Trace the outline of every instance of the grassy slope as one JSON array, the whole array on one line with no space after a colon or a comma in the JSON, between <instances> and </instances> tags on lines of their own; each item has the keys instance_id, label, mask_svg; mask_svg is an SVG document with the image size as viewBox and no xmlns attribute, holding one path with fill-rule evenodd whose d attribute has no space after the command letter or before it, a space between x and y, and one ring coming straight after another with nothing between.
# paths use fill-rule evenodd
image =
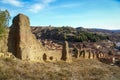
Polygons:
<instances>
[{"instance_id":1,"label":"grassy slope","mask_svg":"<svg viewBox=\"0 0 120 80\"><path fill-rule=\"evenodd\" d=\"M31 62L27 62L18 60L8 59L0 59L0 80L120 80L120 67L107 65L108 64L104 64L95 60L73 60L75 61L71 63L61 62L51 63L47 62L45 63Z\"/></svg>"}]
</instances>

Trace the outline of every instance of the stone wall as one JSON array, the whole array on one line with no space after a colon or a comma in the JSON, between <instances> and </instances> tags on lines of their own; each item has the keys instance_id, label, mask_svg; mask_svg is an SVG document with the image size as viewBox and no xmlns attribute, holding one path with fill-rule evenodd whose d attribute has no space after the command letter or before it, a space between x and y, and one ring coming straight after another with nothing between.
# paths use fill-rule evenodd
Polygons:
<instances>
[{"instance_id":1,"label":"stone wall","mask_svg":"<svg viewBox=\"0 0 120 80\"><path fill-rule=\"evenodd\" d=\"M43 61L43 58L42 57L45 50L43 46L42 46L40 42L38 42L34 35L31 33L29 18L26 16L22 14L18 14L17 17L16 15L12 22L12 27L11 25L9 34L8 47L8 51L14 54L14 56L20 59L25 60L30 60L37 61L35 60Z\"/></svg>"},{"instance_id":2,"label":"stone wall","mask_svg":"<svg viewBox=\"0 0 120 80\"><path fill-rule=\"evenodd\" d=\"M8 36L9 30L6 30L6 32L3 37L0 37L0 52L5 53L7 53L8 49L7 43L8 45Z\"/></svg>"},{"instance_id":3,"label":"stone wall","mask_svg":"<svg viewBox=\"0 0 120 80\"><path fill-rule=\"evenodd\" d=\"M69 52L69 46L67 41L65 41L63 45L62 54L61 60L68 61L66 62L71 62L72 61L71 54Z\"/></svg>"},{"instance_id":4,"label":"stone wall","mask_svg":"<svg viewBox=\"0 0 120 80\"><path fill-rule=\"evenodd\" d=\"M68 48L68 44L66 41L64 46L66 50L65 51L64 48L63 47L63 52L64 50L66 54L67 55L62 55L62 50L50 50L45 48L40 41L38 41L32 32L31 32L29 19L28 17L22 14L18 14L13 20L12 25L10 28L9 36L8 41L8 51L14 54L14 56L18 58L23 60L38 61L51 61L51 62L55 61L59 61L61 60L61 56L64 57L66 57L65 61L70 61L70 55L68 54L69 46Z\"/></svg>"}]
</instances>

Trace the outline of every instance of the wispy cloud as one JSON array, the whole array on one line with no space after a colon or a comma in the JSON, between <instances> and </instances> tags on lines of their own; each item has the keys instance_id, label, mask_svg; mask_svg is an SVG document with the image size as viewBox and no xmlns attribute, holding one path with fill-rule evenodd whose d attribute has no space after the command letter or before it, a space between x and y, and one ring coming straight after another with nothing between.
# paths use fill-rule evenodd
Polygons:
<instances>
[{"instance_id":1,"label":"wispy cloud","mask_svg":"<svg viewBox=\"0 0 120 80\"><path fill-rule=\"evenodd\" d=\"M19 7L23 6L24 3L19 0L1 0L0 2L4 3L5 4L9 4L14 6Z\"/></svg>"},{"instance_id":2,"label":"wispy cloud","mask_svg":"<svg viewBox=\"0 0 120 80\"><path fill-rule=\"evenodd\" d=\"M30 5L29 11L36 13L37 13L41 10L45 8L45 7L49 5L49 3L56 1L54 0L41 0L40 2L34 3L31 7Z\"/></svg>"},{"instance_id":3,"label":"wispy cloud","mask_svg":"<svg viewBox=\"0 0 120 80\"><path fill-rule=\"evenodd\" d=\"M36 13L43 9L44 7L44 5L40 4L35 4L31 6L29 10L32 12Z\"/></svg>"},{"instance_id":4,"label":"wispy cloud","mask_svg":"<svg viewBox=\"0 0 120 80\"><path fill-rule=\"evenodd\" d=\"M84 6L84 3L68 3L64 4L58 4L60 5L50 7L50 9L54 10L55 9L63 9L61 8L66 9L64 8L68 9L71 9L80 7Z\"/></svg>"}]
</instances>

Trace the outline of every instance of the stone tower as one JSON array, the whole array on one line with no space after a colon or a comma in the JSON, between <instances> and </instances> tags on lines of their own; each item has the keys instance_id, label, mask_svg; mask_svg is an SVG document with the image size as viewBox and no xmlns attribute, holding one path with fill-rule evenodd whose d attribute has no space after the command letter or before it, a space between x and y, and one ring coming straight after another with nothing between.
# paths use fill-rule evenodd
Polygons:
<instances>
[{"instance_id":1,"label":"stone tower","mask_svg":"<svg viewBox=\"0 0 120 80\"><path fill-rule=\"evenodd\" d=\"M30 26L29 18L26 16L22 14L17 14L19 15L15 16L12 22L12 26L10 28L8 43L8 51L13 53L15 57L16 57L23 60L30 60L37 61L35 60L42 61L43 59L42 57L45 50L44 49L40 42L38 42L34 35L33 35L31 31Z\"/></svg>"},{"instance_id":2,"label":"stone tower","mask_svg":"<svg viewBox=\"0 0 120 80\"><path fill-rule=\"evenodd\" d=\"M72 60L71 56L69 52L69 48L68 43L66 40L63 45L62 54L61 60L63 60L67 62L71 62Z\"/></svg>"}]
</instances>

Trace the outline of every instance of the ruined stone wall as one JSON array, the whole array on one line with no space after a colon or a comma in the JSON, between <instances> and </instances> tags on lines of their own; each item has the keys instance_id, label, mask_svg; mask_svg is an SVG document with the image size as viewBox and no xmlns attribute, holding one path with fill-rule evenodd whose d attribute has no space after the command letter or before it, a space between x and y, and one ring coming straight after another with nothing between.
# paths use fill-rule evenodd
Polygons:
<instances>
[{"instance_id":1,"label":"ruined stone wall","mask_svg":"<svg viewBox=\"0 0 120 80\"><path fill-rule=\"evenodd\" d=\"M45 52L44 55L43 60L46 61L52 62L61 61L62 51L60 50L49 50Z\"/></svg>"},{"instance_id":2,"label":"ruined stone wall","mask_svg":"<svg viewBox=\"0 0 120 80\"><path fill-rule=\"evenodd\" d=\"M32 61L36 60L34 61L38 60L42 61L43 59L42 60L43 52L45 51L43 47L40 42L37 41L35 37L31 32L29 18L26 16L22 14L18 14L13 20L12 25L10 28L9 36L8 45L8 51L13 53L16 57L21 59L24 60L34 60Z\"/></svg>"},{"instance_id":3,"label":"ruined stone wall","mask_svg":"<svg viewBox=\"0 0 120 80\"><path fill-rule=\"evenodd\" d=\"M89 48L83 48L78 50L80 51L78 52L79 51L74 49L73 54L74 57L77 58L90 59L97 59L101 58L106 57L105 53L102 52L98 50L96 50ZM76 49L78 49L77 47ZM106 52L106 54L107 54L107 53Z\"/></svg>"},{"instance_id":4,"label":"ruined stone wall","mask_svg":"<svg viewBox=\"0 0 120 80\"><path fill-rule=\"evenodd\" d=\"M38 61L51 61L51 62L55 61L59 61L61 60L61 56L64 57L66 57L66 60L64 61L69 61L70 59L70 55L68 53L68 48L69 50L68 43L66 43L64 47L65 47L66 50L65 51L63 47L63 50L66 54L62 56L62 50L49 50L44 47L41 42L38 41L35 36L31 33L30 26L29 18L26 16L22 14L18 14L13 20L12 25L10 28L9 36L8 41L8 51L14 54L14 56L18 58L23 60Z\"/></svg>"},{"instance_id":5,"label":"ruined stone wall","mask_svg":"<svg viewBox=\"0 0 120 80\"><path fill-rule=\"evenodd\" d=\"M71 54L69 52L69 46L67 41L65 41L63 45L62 54L61 60L68 61L66 62L71 62L72 61Z\"/></svg>"}]
</instances>

